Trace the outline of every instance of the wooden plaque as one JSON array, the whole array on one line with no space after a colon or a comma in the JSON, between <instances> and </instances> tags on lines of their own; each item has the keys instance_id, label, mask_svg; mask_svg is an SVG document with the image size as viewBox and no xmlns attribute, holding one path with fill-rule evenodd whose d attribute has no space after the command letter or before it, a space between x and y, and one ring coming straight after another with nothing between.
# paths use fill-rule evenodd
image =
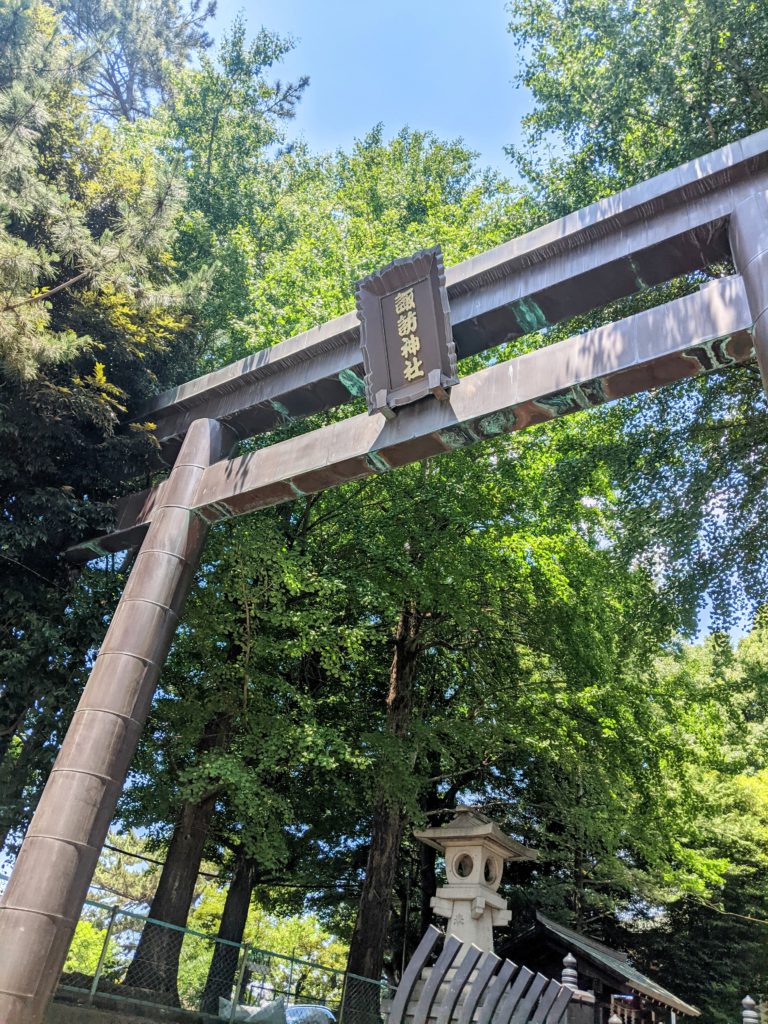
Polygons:
<instances>
[{"instance_id":1,"label":"wooden plaque","mask_svg":"<svg viewBox=\"0 0 768 1024\"><path fill-rule=\"evenodd\" d=\"M441 400L448 399L448 388L457 383L456 350L451 331L448 301L441 250L435 247L395 261L359 282L356 287L357 310L361 325L361 344L366 375L365 380L369 415L379 412L391 419L396 408L431 395Z\"/></svg>"}]
</instances>

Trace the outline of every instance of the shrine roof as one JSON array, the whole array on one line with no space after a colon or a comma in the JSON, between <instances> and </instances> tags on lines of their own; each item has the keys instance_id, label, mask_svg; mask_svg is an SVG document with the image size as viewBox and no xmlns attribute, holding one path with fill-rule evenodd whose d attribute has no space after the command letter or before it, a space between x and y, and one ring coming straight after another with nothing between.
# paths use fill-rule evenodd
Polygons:
<instances>
[{"instance_id":1,"label":"shrine roof","mask_svg":"<svg viewBox=\"0 0 768 1024\"><path fill-rule=\"evenodd\" d=\"M521 956L523 944L537 931L545 940L552 939L575 955L578 960L586 961L613 979L630 992L642 996L651 1001L665 1006L681 1014L698 1018L702 1013L697 1007L687 1003L643 974L630 963L628 954L613 949L593 939L548 918L537 911L535 924L525 932L515 937L507 948L516 947L515 955L525 963L525 957Z\"/></svg>"}]
</instances>

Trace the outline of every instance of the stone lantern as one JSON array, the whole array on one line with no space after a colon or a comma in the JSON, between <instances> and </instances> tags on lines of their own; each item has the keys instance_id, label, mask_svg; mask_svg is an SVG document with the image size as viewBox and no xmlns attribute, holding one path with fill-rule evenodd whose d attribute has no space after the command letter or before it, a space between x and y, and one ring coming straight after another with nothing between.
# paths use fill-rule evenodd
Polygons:
<instances>
[{"instance_id":1,"label":"stone lantern","mask_svg":"<svg viewBox=\"0 0 768 1024\"><path fill-rule=\"evenodd\" d=\"M447 885L438 889L430 903L437 916L448 918L447 932L488 952L493 950L493 927L505 926L511 918L506 902L497 892L506 861L537 860L537 854L504 834L489 818L470 807L458 807L452 821L445 825L414 832L416 838L440 851L445 857Z\"/></svg>"}]
</instances>

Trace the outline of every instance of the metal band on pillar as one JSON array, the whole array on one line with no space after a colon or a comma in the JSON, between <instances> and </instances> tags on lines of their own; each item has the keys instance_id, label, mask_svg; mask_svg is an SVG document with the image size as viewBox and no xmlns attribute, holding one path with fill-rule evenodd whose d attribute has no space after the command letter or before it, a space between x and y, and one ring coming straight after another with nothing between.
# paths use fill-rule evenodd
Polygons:
<instances>
[{"instance_id":1,"label":"metal band on pillar","mask_svg":"<svg viewBox=\"0 0 768 1024\"><path fill-rule=\"evenodd\" d=\"M764 389L768 392L768 192L763 191L752 195L735 207L731 216L729 236L735 266L743 278L749 306L753 321L753 337L755 350L762 377Z\"/></svg>"},{"instance_id":2,"label":"metal band on pillar","mask_svg":"<svg viewBox=\"0 0 768 1024\"><path fill-rule=\"evenodd\" d=\"M208 524L192 512L198 485L208 465L227 455L235 440L229 427L202 418L191 425L167 482L160 508L146 535L51 774L25 838L0 907L0 1024L38 1024L55 988L121 789L152 701L159 673L173 638L207 534Z\"/></svg>"}]
</instances>

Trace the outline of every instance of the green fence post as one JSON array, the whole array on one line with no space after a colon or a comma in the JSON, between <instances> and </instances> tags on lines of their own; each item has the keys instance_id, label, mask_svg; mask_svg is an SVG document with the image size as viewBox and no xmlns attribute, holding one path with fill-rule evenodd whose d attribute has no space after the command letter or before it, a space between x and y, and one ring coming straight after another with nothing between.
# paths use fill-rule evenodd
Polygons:
<instances>
[{"instance_id":1,"label":"green fence post","mask_svg":"<svg viewBox=\"0 0 768 1024\"><path fill-rule=\"evenodd\" d=\"M345 1013L347 995L348 975L345 971L343 978L339 1011L338 1024L344 1024L346 1014Z\"/></svg>"},{"instance_id":2,"label":"green fence post","mask_svg":"<svg viewBox=\"0 0 768 1024\"><path fill-rule=\"evenodd\" d=\"M118 912L118 907L113 905L111 912L102 949L100 954L90 992L89 1001L92 1001L97 989L100 978L107 955L110 941Z\"/></svg>"},{"instance_id":3,"label":"green fence post","mask_svg":"<svg viewBox=\"0 0 768 1024\"><path fill-rule=\"evenodd\" d=\"M289 973L288 985L287 998L286 1005L288 1005L292 997L291 994L291 990L293 981L294 965L295 947L291 953Z\"/></svg>"}]
</instances>

